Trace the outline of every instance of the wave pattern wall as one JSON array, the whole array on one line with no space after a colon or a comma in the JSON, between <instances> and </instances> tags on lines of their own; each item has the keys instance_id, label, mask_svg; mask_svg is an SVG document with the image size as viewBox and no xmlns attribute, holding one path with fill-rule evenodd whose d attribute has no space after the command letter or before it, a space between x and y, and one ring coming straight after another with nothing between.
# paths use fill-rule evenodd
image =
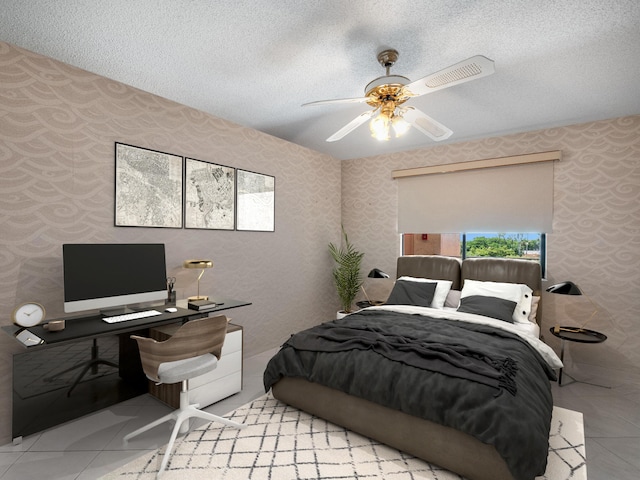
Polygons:
<instances>
[{"instance_id":1,"label":"wave pattern wall","mask_svg":"<svg viewBox=\"0 0 640 480\"><path fill-rule=\"evenodd\" d=\"M640 309L640 173L640 116L627 117L467 142L343 162L343 224L352 235L354 243L371 257L383 260L379 267L388 272L395 272L395 256L401 247L396 223L397 193L395 181L390 177L393 170L555 150L562 150L563 160L554 165L554 216L553 231L548 236L548 284L566 280L575 281L593 301L598 311L587 327L604 331L610 339L598 348L572 348L571 352L576 359L586 363L615 364L627 363L640 368L640 326L637 313ZM437 205L425 205L424 208L447 209L447 199L443 197ZM553 322L552 317L558 313L549 306L546 321ZM546 305L558 304L558 299L546 298ZM578 323L589 318L579 314L574 320Z\"/></svg>"},{"instance_id":2,"label":"wave pattern wall","mask_svg":"<svg viewBox=\"0 0 640 480\"><path fill-rule=\"evenodd\" d=\"M184 259L198 257L212 258L215 266L202 277L201 292L252 301L254 305L233 311L232 318L245 328L245 354L255 354L280 345L293 331L332 318L339 302L333 290L327 244L340 239L340 162L330 157L241 126L25 50L0 42L0 270L0 324L8 325L13 307L24 301L38 301L46 306L48 319L62 316L62 279L61 244L75 242L165 242L169 274L178 277L176 287L179 299L195 293L196 274L181 267ZM276 176L276 229L274 233L126 227L114 227L114 142L123 143ZM11 354L21 348L7 335L1 334L0 347L0 445L9 441L11 418Z\"/></svg>"}]
</instances>

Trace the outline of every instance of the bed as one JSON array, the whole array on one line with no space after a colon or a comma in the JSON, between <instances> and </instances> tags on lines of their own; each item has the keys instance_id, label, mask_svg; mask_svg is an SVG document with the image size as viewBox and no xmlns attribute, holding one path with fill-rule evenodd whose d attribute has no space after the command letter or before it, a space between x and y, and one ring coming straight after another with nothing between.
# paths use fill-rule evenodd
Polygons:
<instances>
[{"instance_id":1,"label":"bed","mask_svg":"<svg viewBox=\"0 0 640 480\"><path fill-rule=\"evenodd\" d=\"M397 258L397 281L386 305L367 308L339 320L328 322L293 335L267 365L264 375L265 390L271 389L276 399L474 480L531 480L545 471L552 406L550 383L561 363L553 351L539 339L541 279L539 264L523 260L483 258L463 260L440 256L407 256Z\"/></svg>"}]
</instances>

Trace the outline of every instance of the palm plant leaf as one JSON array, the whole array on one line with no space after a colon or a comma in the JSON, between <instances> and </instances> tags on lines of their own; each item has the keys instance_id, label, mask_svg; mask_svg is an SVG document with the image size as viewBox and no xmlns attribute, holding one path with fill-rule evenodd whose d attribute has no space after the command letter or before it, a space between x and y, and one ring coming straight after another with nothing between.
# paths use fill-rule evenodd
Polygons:
<instances>
[{"instance_id":1,"label":"palm plant leaf","mask_svg":"<svg viewBox=\"0 0 640 480\"><path fill-rule=\"evenodd\" d=\"M351 311L351 306L363 282L360 272L361 263L364 253L359 253L350 242L346 233L343 228L343 245L337 246L331 242L329 245L329 250L332 257L336 263L336 267L333 270L333 275L342 308L347 313Z\"/></svg>"}]
</instances>

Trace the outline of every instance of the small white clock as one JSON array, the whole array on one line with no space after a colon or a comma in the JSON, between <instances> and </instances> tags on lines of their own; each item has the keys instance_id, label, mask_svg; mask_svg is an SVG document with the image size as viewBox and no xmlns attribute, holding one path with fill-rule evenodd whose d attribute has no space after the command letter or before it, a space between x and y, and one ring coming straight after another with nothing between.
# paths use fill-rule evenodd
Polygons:
<instances>
[{"instance_id":1,"label":"small white clock","mask_svg":"<svg viewBox=\"0 0 640 480\"><path fill-rule=\"evenodd\" d=\"M41 304L33 302L28 302L20 305L14 310L12 316L13 322L22 327L32 327L42 322L45 317L45 309Z\"/></svg>"}]
</instances>

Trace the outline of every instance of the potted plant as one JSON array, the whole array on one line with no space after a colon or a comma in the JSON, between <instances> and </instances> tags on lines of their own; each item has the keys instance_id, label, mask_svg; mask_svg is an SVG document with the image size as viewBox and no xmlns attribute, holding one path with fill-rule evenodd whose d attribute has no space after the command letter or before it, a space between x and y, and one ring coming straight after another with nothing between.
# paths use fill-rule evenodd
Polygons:
<instances>
[{"instance_id":1,"label":"potted plant","mask_svg":"<svg viewBox=\"0 0 640 480\"><path fill-rule=\"evenodd\" d=\"M361 264L364 253L359 253L350 242L344 228L342 228L343 242L339 247L330 242L329 247L330 253L337 265L333 268L333 275L338 295L340 299L342 311L340 313L348 314L352 312L352 304L363 282L360 272Z\"/></svg>"}]
</instances>

